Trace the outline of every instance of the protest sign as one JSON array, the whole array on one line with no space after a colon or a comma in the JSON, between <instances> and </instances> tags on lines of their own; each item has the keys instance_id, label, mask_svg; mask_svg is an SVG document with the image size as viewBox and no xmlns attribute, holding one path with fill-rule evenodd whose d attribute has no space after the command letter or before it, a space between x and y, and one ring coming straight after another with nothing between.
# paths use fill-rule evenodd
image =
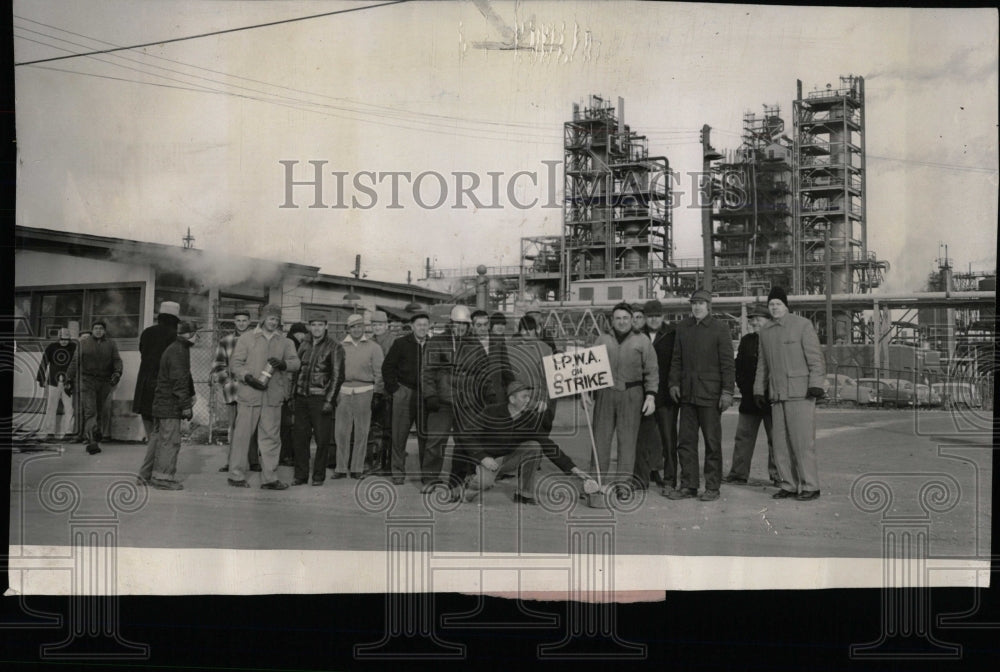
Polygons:
<instances>
[{"instance_id":1,"label":"protest sign","mask_svg":"<svg viewBox=\"0 0 1000 672\"><path fill-rule=\"evenodd\" d=\"M601 345L595 347L543 357L543 362L548 390L550 398L558 398L614 386L606 345Z\"/></svg>"}]
</instances>

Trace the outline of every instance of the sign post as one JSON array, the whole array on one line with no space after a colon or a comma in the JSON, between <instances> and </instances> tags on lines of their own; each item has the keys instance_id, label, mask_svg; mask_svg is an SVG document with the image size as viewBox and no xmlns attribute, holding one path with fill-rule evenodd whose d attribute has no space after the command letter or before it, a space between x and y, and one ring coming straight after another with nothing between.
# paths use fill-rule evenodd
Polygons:
<instances>
[{"instance_id":1,"label":"sign post","mask_svg":"<svg viewBox=\"0 0 1000 672\"><path fill-rule=\"evenodd\" d=\"M579 394L588 396L595 390L613 387L614 383L606 346L601 345L595 347L543 357L543 361L549 397L554 399ZM603 488L589 408L585 402L584 409L592 451L593 462L599 487Z\"/></svg>"}]
</instances>

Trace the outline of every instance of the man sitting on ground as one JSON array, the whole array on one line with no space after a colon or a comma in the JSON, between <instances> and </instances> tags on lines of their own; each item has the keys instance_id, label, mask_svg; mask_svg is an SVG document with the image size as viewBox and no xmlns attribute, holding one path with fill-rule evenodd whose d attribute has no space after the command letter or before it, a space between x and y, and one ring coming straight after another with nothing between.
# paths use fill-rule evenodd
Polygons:
<instances>
[{"instance_id":1,"label":"man sitting on ground","mask_svg":"<svg viewBox=\"0 0 1000 672\"><path fill-rule=\"evenodd\" d=\"M483 491L492 488L498 476L509 473L518 473L518 486L513 496L513 502L535 505L534 480L539 462L544 455L565 473L571 473L584 481L584 491L588 493L598 492L598 484L574 464L548 436L547 422L543 414L529 408L533 392L530 384L516 380L507 385L507 402L489 405L479 419L473 446L468 455L478 466L465 484L465 500L471 502ZM453 502L460 496L459 491L454 491Z\"/></svg>"}]
</instances>

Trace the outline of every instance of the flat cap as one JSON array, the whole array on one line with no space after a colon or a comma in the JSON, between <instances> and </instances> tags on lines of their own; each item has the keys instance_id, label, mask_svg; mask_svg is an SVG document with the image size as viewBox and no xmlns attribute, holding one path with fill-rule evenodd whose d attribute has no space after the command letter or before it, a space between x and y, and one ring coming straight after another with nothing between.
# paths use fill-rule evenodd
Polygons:
<instances>
[{"instance_id":1,"label":"flat cap","mask_svg":"<svg viewBox=\"0 0 1000 672\"><path fill-rule=\"evenodd\" d=\"M711 293L703 289L699 289L693 292L689 300L691 302L700 301L704 301L710 303L712 299Z\"/></svg>"}]
</instances>

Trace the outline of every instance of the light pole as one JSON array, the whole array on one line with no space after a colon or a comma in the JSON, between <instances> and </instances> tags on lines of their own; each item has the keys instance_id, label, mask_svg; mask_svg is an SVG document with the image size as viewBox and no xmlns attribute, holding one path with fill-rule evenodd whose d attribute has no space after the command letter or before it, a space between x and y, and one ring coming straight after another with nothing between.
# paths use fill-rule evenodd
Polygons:
<instances>
[{"instance_id":1,"label":"light pole","mask_svg":"<svg viewBox=\"0 0 1000 672\"><path fill-rule=\"evenodd\" d=\"M826 330L826 341L827 361L829 365L834 341L834 331L832 303L832 281L831 260L830 239L830 225L828 222L824 227L824 251L825 273L825 305L827 329Z\"/></svg>"}]
</instances>

